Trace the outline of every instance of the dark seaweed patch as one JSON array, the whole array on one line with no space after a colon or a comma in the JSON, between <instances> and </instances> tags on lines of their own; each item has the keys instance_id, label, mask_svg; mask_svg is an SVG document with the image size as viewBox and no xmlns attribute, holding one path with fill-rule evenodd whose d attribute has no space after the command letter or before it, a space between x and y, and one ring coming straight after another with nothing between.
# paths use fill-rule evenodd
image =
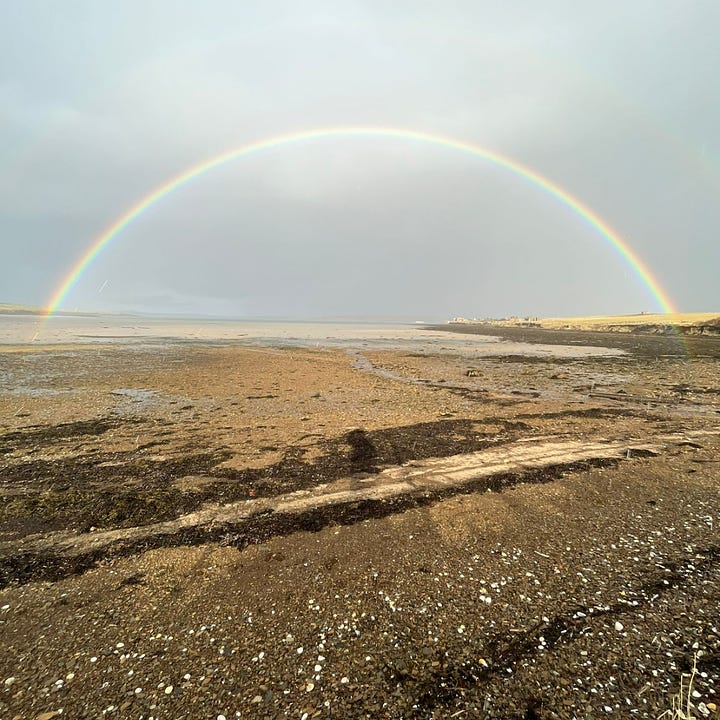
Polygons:
<instances>
[{"instance_id":1,"label":"dark seaweed patch","mask_svg":"<svg viewBox=\"0 0 720 720\"><path fill-rule=\"evenodd\" d=\"M114 421L106 418L80 421L48 426L34 426L11 432L0 436L0 453L9 453L16 449L24 447L31 448L41 444L45 444L58 441L85 436L99 436L118 425L120 421ZM121 422L126 424L132 420L125 419Z\"/></svg>"},{"instance_id":2,"label":"dark seaweed patch","mask_svg":"<svg viewBox=\"0 0 720 720\"><path fill-rule=\"evenodd\" d=\"M275 536L284 536L303 531L315 532L332 525L350 525L370 519L382 518L414 508L423 507L453 496L491 490L498 492L521 483L549 483L569 472L583 471L595 467L611 467L620 461L613 459L598 459L510 473L483 478L459 487L447 487L415 495L402 495L383 500L364 500L310 509L300 513L283 513L265 512L235 524L194 526L183 528L172 534L150 535L137 539L122 541L110 546L70 556L47 553L14 553L0 558L0 588L12 583L23 583L39 579L55 581L74 574L82 573L109 557L125 557L150 549L162 547L192 546L210 542L219 542L242 549L250 545L263 543Z\"/></svg>"},{"instance_id":3,"label":"dark seaweed patch","mask_svg":"<svg viewBox=\"0 0 720 720\"><path fill-rule=\"evenodd\" d=\"M92 528L130 527L172 519L196 509L206 502L226 503L253 497L265 497L310 487L360 472L373 472L382 467L401 464L410 460L472 452L510 439L510 433L524 431L528 426L505 422L505 436L491 438L479 431L475 422L468 420L444 420L372 431L357 429L343 436L319 441L316 446L322 455L309 463L304 458L308 446L289 447L281 460L267 467L238 469L217 467L233 455L223 448L160 460L147 458L137 451L117 452L94 451L81 456L19 461L0 465L0 492L4 495L0 510L0 529L18 535L63 528L86 531ZM201 476L206 481L192 490L179 490L173 481L186 476Z\"/></svg>"}]
</instances>

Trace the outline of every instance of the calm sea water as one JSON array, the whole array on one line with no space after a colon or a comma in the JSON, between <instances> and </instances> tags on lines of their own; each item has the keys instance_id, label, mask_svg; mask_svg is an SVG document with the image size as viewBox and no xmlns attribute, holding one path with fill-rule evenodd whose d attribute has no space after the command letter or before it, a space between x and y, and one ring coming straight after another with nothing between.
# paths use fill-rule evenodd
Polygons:
<instances>
[{"instance_id":1,"label":"calm sea water","mask_svg":"<svg viewBox=\"0 0 720 720\"><path fill-rule=\"evenodd\" d=\"M416 324L351 323L333 322L290 322L182 319L178 318L153 318L114 315L72 316L56 316L46 320L30 315L0 315L0 346L37 345L130 344L162 344L187 342L249 344L253 345L319 347L350 349L402 349L414 352L446 352L484 356L519 354L531 356L579 356L619 354L612 349L545 345L509 342L493 337L464 335L428 330Z\"/></svg>"}]
</instances>

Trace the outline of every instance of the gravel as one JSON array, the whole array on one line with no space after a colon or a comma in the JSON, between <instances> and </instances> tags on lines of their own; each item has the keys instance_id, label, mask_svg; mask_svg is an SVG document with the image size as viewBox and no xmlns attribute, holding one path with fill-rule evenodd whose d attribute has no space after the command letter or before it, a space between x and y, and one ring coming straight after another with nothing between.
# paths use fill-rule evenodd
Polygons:
<instances>
[{"instance_id":1,"label":"gravel","mask_svg":"<svg viewBox=\"0 0 720 720\"><path fill-rule=\"evenodd\" d=\"M683 675L697 658L694 704L712 708L720 682L720 575L716 477L707 464L693 475L677 473L693 459L711 459L718 447L701 450L677 448L672 458L631 460L615 469L595 469L543 486L519 486L502 493L464 496L396 516L280 538L241 551L216 545L160 550L112 561L84 574L55 583L34 583L5 589L0 600L10 607L2 614L2 712L11 719L62 710L67 717L247 717L384 717L388 718L503 717L655 717L668 707ZM143 581L127 586L122 580L139 572Z\"/></svg>"}]
</instances>

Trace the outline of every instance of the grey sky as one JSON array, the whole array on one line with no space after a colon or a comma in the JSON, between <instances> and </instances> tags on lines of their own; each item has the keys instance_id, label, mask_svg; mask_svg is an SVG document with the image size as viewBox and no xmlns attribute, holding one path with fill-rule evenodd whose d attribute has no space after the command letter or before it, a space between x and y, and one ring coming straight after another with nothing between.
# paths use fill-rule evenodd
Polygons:
<instances>
[{"instance_id":1,"label":"grey sky","mask_svg":"<svg viewBox=\"0 0 720 720\"><path fill-rule=\"evenodd\" d=\"M720 310L720 188L719 3L678 1L564 2L211 2L101 2L6 0L0 36L0 301L43 305L86 247L134 202L181 171L216 154L273 135L321 127L352 125L392 126L446 135L501 152L539 171L596 211L631 244L681 310ZM483 160L447 149L405 140L338 138L286 146L237 160L193 182L154 206L106 248L68 298L67 307L268 316L395 316L441 318L449 315L570 314L629 312L656 309L649 292L599 233L539 188Z\"/></svg>"}]
</instances>

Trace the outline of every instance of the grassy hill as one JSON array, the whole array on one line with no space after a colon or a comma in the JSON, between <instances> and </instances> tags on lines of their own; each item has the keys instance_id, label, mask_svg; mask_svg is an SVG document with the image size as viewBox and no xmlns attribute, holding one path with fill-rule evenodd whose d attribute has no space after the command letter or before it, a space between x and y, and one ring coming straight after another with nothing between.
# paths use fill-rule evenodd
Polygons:
<instances>
[{"instance_id":1,"label":"grassy hill","mask_svg":"<svg viewBox=\"0 0 720 720\"><path fill-rule=\"evenodd\" d=\"M466 320L458 318L450 322L474 323L508 327L536 327L548 329L590 330L594 331L659 333L678 332L685 334L720 335L720 312L710 313L674 313L670 314L652 313L643 313L627 315L552 318L508 318L493 320Z\"/></svg>"}]
</instances>

